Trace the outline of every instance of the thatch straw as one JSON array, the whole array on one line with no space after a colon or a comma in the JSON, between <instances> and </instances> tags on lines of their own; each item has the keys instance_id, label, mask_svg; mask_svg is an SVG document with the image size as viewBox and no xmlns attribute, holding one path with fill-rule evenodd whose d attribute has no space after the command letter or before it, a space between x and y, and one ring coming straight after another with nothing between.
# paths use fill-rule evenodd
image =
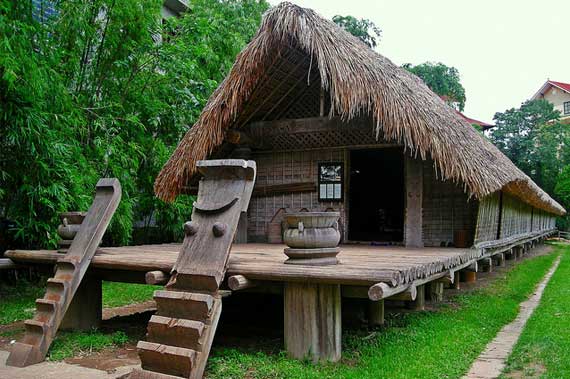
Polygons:
<instances>
[{"instance_id":1,"label":"thatch straw","mask_svg":"<svg viewBox=\"0 0 570 379\"><path fill-rule=\"evenodd\" d=\"M493 145L462 119L418 78L367 47L356 38L311 10L286 3L282 3L267 12L255 37L238 56L229 74L210 98L196 124L190 129L160 173L155 183L155 193L162 199L172 201L194 173L196 161L207 158L223 141L226 129L230 128L251 99L253 91L265 77L264 73L290 49L295 48L307 54L318 67L322 88L329 93L333 112L345 121L364 114L371 115L376 123L376 130L384 139L404 144L414 155L418 154L424 159L431 155L444 179L463 183L471 195L480 198L502 189L539 208L561 215L566 211L542 190Z\"/></svg>"}]
</instances>

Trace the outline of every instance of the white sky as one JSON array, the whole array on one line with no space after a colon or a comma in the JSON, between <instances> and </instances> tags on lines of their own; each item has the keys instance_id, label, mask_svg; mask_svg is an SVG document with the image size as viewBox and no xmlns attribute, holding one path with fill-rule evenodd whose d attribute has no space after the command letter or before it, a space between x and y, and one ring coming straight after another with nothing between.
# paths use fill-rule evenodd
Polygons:
<instances>
[{"instance_id":1,"label":"white sky","mask_svg":"<svg viewBox=\"0 0 570 379\"><path fill-rule=\"evenodd\" d=\"M519 105L533 95L547 79L570 83L570 0L377 0L288 0L296 4L313 9L328 19L337 14L369 19L382 29L382 38L376 50L399 65L405 63L419 64L428 61L438 61L457 68L461 75L461 81L466 90L467 101L464 113L470 117L491 123L494 114ZM276 0L269 0L272 6L280 2Z\"/></svg>"}]
</instances>

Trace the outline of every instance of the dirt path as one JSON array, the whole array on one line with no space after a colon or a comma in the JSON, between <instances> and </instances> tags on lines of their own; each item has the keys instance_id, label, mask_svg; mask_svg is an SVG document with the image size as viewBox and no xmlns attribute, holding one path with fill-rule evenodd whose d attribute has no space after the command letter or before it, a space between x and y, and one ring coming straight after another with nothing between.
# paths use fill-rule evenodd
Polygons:
<instances>
[{"instance_id":1,"label":"dirt path","mask_svg":"<svg viewBox=\"0 0 570 379\"><path fill-rule=\"evenodd\" d=\"M518 316L512 322L501 329L494 339L488 344L486 348L472 365L469 371L462 379L493 379L499 377L505 366L505 362L519 338L522 331L528 320L540 302L543 293L546 286L558 267L561 257L559 256L550 269L536 288L535 291L527 300L520 304L520 310Z\"/></svg>"}]
</instances>

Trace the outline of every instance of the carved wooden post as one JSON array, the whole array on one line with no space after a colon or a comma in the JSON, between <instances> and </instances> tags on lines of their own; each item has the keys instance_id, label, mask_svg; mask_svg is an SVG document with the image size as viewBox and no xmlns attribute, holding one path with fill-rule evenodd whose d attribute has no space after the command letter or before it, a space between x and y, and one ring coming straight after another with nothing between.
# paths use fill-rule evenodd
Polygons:
<instances>
[{"instance_id":1,"label":"carved wooden post","mask_svg":"<svg viewBox=\"0 0 570 379\"><path fill-rule=\"evenodd\" d=\"M406 157L405 162L405 170L406 202L404 234L405 244L406 247L423 247L423 221L422 216L423 182L423 161L410 157Z\"/></svg>"},{"instance_id":2,"label":"carved wooden post","mask_svg":"<svg viewBox=\"0 0 570 379\"><path fill-rule=\"evenodd\" d=\"M70 246L68 252L58 260L54 278L48 279L46 295L41 299L36 300L36 313L34 319L25 321L26 333L22 340L14 345L6 364L12 366L22 367L43 361L51 343L62 321L83 278L121 198L121 187L118 179L100 179L97 184L95 198L78 232Z\"/></svg>"},{"instance_id":3,"label":"carved wooden post","mask_svg":"<svg viewBox=\"0 0 570 379\"><path fill-rule=\"evenodd\" d=\"M157 303L157 313L149 320L147 341L139 341L137 346L141 360L142 369L135 369L129 378L165 378L165 375L197 379L202 377L221 311L221 299L219 287L225 275L231 245L234 238L241 213L247 210L255 179L256 170L255 161L231 160L198 161L197 168L204 176L199 185L198 197L193 209L192 220L184 225L185 237L183 245L165 290L155 291L154 298Z\"/></svg>"}]
</instances>

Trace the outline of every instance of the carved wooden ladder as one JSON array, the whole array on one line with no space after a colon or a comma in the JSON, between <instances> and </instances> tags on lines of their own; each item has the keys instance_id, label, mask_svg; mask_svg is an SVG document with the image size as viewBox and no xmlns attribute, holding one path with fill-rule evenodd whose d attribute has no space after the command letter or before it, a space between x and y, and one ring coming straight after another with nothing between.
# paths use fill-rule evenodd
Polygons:
<instances>
[{"instance_id":1,"label":"carved wooden ladder","mask_svg":"<svg viewBox=\"0 0 570 379\"><path fill-rule=\"evenodd\" d=\"M121 187L118 179L100 179L96 187L96 194L93 202L83 222L66 255L59 259L56 266L55 276L47 280L47 289L44 297L36 300L36 313L33 319L25 321L26 332L21 342L14 344L6 364L12 366L23 367L43 361L67 310L83 278L110 221L119 203L121 196Z\"/></svg>"},{"instance_id":2,"label":"carved wooden ladder","mask_svg":"<svg viewBox=\"0 0 570 379\"><path fill-rule=\"evenodd\" d=\"M142 369L135 369L129 377L142 379L182 377L198 379L202 377L221 311L221 299L219 287L225 276L231 245L238 225L240 213L247 210L254 184L256 171L255 162L240 160L211 160L198 162L197 168L204 176L200 182L198 197L193 209L192 220L184 225L185 239L165 290L156 291L154 295L157 305L157 312L150 320L148 326L147 341L139 341L137 346L141 360Z\"/></svg>"}]
</instances>

